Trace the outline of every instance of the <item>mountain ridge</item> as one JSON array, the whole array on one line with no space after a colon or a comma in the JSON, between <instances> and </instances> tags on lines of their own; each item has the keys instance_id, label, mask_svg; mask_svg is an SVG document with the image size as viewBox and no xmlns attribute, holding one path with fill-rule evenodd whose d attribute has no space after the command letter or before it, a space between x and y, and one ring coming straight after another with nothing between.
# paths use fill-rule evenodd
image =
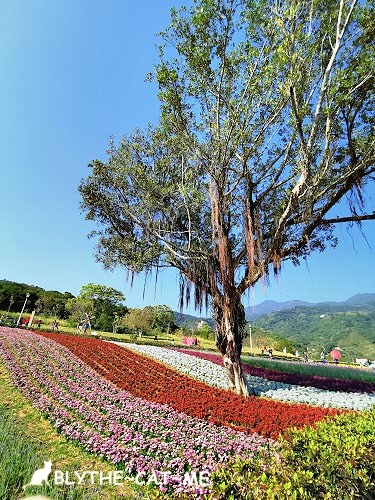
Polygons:
<instances>
[{"instance_id":1,"label":"mountain ridge","mask_svg":"<svg viewBox=\"0 0 375 500\"><path fill-rule=\"evenodd\" d=\"M361 293L353 295L344 301L334 301L312 302L303 301L298 299L294 300L280 302L272 300L266 300L254 306L246 307L245 310L245 315L247 320L255 320L261 316L284 310L293 309L296 307L322 307L327 306L332 307L339 306L337 307L348 306L362 306L371 303L375 303L375 293Z\"/></svg>"},{"instance_id":2,"label":"mountain ridge","mask_svg":"<svg viewBox=\"0 0 375 500\"><path fill-rule=\"evenodd\" d=\"M256 305L247 307L245 309L246 320L250 322L256 320L262 316L265 316L277 312L285 311L299 307L323 308L321 307L344 309L355 307L355 308L362 307L368 304L375 303L375 293L368 292L356 294L343 301L333 301L309 302L297 299L286 301L265 300ZM182 313L174 311L177 326L187 325L191 326L192 324L204 321L208 323L213 328L215 327L215 323L212 317L205 317Z\"/></svg>"},{"instance_id":3,"label":"mountain ridge","mask_svg":"<svg viewBox=\"0 0 375 500\"><path fill-rule=\"evenodd\" d=\"M375 294L357 294L346 301L335 303L322 302L311 306L298 306L261 315L250 323L256 327L268 332L275 332L284 338L295 343L299 349L308 350L315 353L315 358L323 350L330 352L334 347L339 346L345 359L355 363L355 358L375 359Z\"/></svg>"}]
</instances>

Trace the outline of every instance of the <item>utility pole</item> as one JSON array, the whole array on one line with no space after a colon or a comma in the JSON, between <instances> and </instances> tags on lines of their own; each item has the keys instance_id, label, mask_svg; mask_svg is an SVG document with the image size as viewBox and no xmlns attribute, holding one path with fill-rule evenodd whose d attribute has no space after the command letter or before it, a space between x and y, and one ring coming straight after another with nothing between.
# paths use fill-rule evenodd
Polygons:
<instances>
[{"instance_id":1,"label":"utility pole","mask_svg":"<svg viewBox=\"0 0 375 500\"><path fill-rule=\"evenodd\" d=\"M252 328L250 322L248 325L249 331L249 335L250 351L250 355L253 355L253 351L252 336Z\"/></svg>"}]
</instances>

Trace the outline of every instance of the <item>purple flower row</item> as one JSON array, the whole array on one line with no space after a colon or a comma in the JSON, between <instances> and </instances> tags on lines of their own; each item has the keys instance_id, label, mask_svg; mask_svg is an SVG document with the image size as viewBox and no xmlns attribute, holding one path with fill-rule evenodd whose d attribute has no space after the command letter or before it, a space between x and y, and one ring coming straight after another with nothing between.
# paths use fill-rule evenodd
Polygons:
<instances>
[{"instance_id":1,"label":"purple flower row","mask_svg":"<svg viewBox=\"0 0 375 500\"><path fill-rule=\"evenodd\" d=\"M213 472L219 466L236 457L251 458L270 449L276 454L276 443L256 435L248 435L211 424L172 410L169 406L145 401L117 388L88 367L63 346L41 336L24 332L20 333L1 327L0 332L0 354L12 377L13 382L30 400L35 406L43 412L64 435L79 442L87 450L101 455L115 464L120 463L127 468L130 474L152 474L153 470L169 473L170 489L177 493L186 489L179 481L186 470ZM204 494L206 488L194 488L194 494Z\"/></svg>"}]
</instances>

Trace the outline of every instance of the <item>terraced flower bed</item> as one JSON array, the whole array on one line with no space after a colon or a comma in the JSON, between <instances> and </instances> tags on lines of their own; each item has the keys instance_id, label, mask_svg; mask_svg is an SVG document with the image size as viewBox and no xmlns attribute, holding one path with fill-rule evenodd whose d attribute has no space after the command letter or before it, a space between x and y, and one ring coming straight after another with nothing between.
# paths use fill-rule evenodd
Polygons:
<instances>
[{"instance_id":1,"label":"terraced flower bed","mask_svg":"<svg viewBox=\"0 0 375 500\"><path fill-rule=\"evenodd\" d=\"M162 404L166 404L176 410L213 423L248 433L258 433L266 437L276 438L283 432L292 427L309 426L326 417L341 413L336 409L315 407L304 404L292 404L258 398L253 396L246 399L232 392L212 387L175 371L160 363L118 345L91 338L81 338L59 334L51 334L43 333L42 335L63 345L92 368L119 387L139 397Z\"/></svg>"},{"instance_id":2,"label":"terraced flower bed","mask_svg":"<svg viewBox=\"0 0 375 500\"><path fill-rule=\"evenodd\" d=\"M275 442L255 434L249 435L172 410L169 406L145 400L117 387L85 364L68 349L48 338L39 335L0 328L0 354L12 377L14 385L44 414L49 418L55 427L67 437L78 442L87 450L105 457L112 463L122 466L130 476L138 474L146 477L156 471L162 473L168 471L167 481L161 481L161 490L190 491L196 496L205 493L206 488L182 484L182 479L187 470L205 471L210 474L222 465L237 457L257 459L261 456L277 453L277 446Z\"/></svg>"},{"instance_id":3,"label":"terraced flower bed","mask_svg":"<svg viewBox=\"0 0 375 500\"><path fill-rule=\"evenodd\" d=\"M375 405L375 393L362 393L356 392L346 393L342 391L320 389L315 387L298 385L270 380L266 378L252 375L245 373L244 377L250 392L255 395L273 399L277 401L285 401L295 403L304 403L324 407L339 408L358 411L368 409ZM126 347L167 364L178 371L191 376L207 384L224 389L229 389L229 381L220 357L215 355L214 362L210 361L212 355L203 354L191 355L193 351L184 351L148 345L126 344Z\"/></svg>"},{"instance_id":4,"label":"terraced flower bed","mask_svg":"<svg viewBox=\"0 0 375 500\"><path fill-rule=\"evenodd\" d=\"M268 396L279 397L279 392L271 390L265 394L267 398L254 396L244 399L225 388L227 383L224 369L219 356L206 359L174 350L153 346L121 345L96 339L59 334L40 334L0 327L0 355L12 378L14 384L51 422L58 431L90 452L106 459L120 469L132 480L138 476L149 477L157 473L162 497L177 498L180 493L197 499L209 494L209 498L223 498L232 487L225 471L237 470L238 464L250 464L254 475L245 489L258 480L258 473L265 477L263 488L268 488L267 477L274 475L279 468L278 463L291 461L285 454L299 433L310 432L313 439L316 426L327 424L327 430L337 422L325 418L341 414L348 426L363 416L364 426L371 417L371 412L357 412L300 404L293 404L272 400ZM344 393L290 384L289 395L298 387L301 393L313 389L321 399L326 392L329 398L346 398L354 408L356 397L370 404L375 394ZM353 478L369 491L364 481L371 476L370 460L358 452ZM193 471L202 471L214 479L211 484L203 485L184 481L184 474ZM280 387L286 384L246 374L257 387ZM307 450L298 459L298 445L292 449L297 463L307 460ZM306 480L296 484L296 488L309 490L308 476ZM366 429L358 428L358 442L366 438ZM286 478L281 478L284 490L289 484ZM217 497L221 484L225 485L225 491ZM310 400L319 404L325 402L318 398ZM242 471L239 481L243 481L247 473ZM367 470L362 482L361 467ZM335 487L327 480L331 491ZM327 438L333 447L332 437ZM320 477L327 477L324 470Z\"/></svg>"}]
</instances>

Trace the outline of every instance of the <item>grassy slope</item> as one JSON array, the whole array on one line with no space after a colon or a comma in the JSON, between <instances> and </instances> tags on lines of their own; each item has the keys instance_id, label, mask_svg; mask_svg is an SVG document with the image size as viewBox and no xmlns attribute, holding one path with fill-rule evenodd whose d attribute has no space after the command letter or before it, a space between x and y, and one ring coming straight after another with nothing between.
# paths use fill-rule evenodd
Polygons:
<instances>
[{"instance_id":1,"label":"grassy slope","mask_svg":"<svg viewBox=\"0 0 375 500\"><path fill-rule=\"evenodd\" d=\"M95 326L93 329L100 338L116 340L127 342L145 343L157 345L164 347L186 347L182 342L182 336L175 333L171 334L163 333L158 335L158 340L154 342L155 333L144 334L140 339L137 335L123 334L114 334L111 332L96 331ZM279 335L273 332L269 332L253 327L252 329L253 349L252 354L260 354L262 346L272 347L275 355L284 356L282 349L286 347L291 358L295 351L295 343L289 342L284 339ZM52 331L52 322L57 318L48 317L44 315L39 315L35 317L33 328L37 331L36 320L41 318L42 322L41 331ZM58 318L59 332L77 334L77 328L69 325L69 321ZM214 340L201 337L197 335L200 344L200 348L213 351L218 352ZM18 320L19 314L15 313L7 313L4 311L0 311L0 317L4 317L4 323L11 327L11 323ZM250 346L249 337L244 339L243 348L243 353L249 355L250 353ZM184 315L182 316L190 318L191 324L196 324L198 318L192 316ZM24 313L23 319L29 315ZM197 334L191 333L190 335L194 336ZM194 323L191 318L194 318Z\"/></svg>"},{"instance_id":2,"label":"grassy slope","mask_svg":"<svg viewBox=\"0 0 375 500\"><path fill-rule=\"evenodd\" d=\"M277 316L278 312L261 318L271 323L269 328L274 328L277 334L253 327L252 332L253 347L252 354L257 355L261 355L261 346L273 347L273 355L296 361L294 354L294 349L289 349L286 357L282 351L282 346L287 345L280 340L283 336L286 338L288 334L295 344L301 344L304 338L304 334L294 322L287 320L284 325ZM182 338L175 334L168 334L164 333L158 336L158 340L155 343L153 334L144 335L140 338L136 336L127 334L114 334L110 332L97 331L97 337L105 339L109 339L127 342L133 342L157 345L163 347L172 347L174 342L174 347L187 348L182 342ZM366 356L346 356L344 361L348 364L353 363L356 367L355 357L363 357L371 359L375 359L375 344L369 343L365 345L362 343L363 339L358 337L357 333L350 333L341 341L340 346L344 353L348 353L356 344L361 345L365 348ZM319 333L310 332L304 345L309 345L310 341L312 347L317 346L315 352L309 351L309 359L319 361L321 348L320 344L323 339ZM214 340L210 340L199 337L200 348L218 353ZM75 327L69 327L67 320L58 320L59 324L59 332L64 332L72 334L76 334L77 331ZM37 316L42 318L42 331L51 331L51 325L53 318L42 316ZM249 337L244 339L242 354L245 356L250 355L250 350ZM18 319L18 315L11 312L8 316ZM280 312L287 315L293 314L292 310ZM305 330L311 329L307 321L304 326ZM300 354L303 355L303 351L300 347ZM36 331L36 324L32 325Z\"/></svg>"}]
</instances>

